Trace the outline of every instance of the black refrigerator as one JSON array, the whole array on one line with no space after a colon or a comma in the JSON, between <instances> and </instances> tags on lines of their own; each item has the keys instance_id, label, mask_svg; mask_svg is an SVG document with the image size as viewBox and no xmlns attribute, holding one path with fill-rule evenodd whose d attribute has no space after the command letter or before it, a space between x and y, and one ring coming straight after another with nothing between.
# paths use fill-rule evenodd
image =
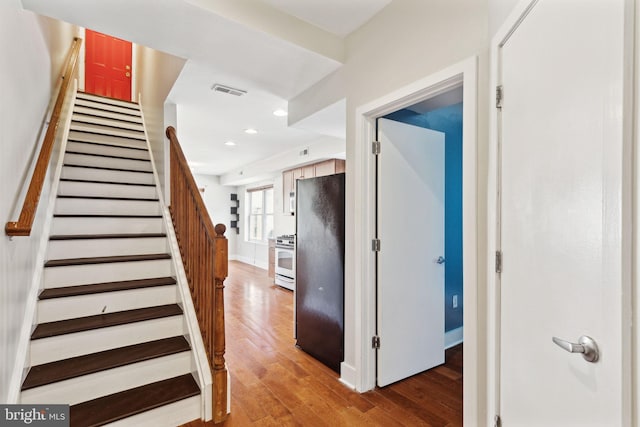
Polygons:
<instances>
[{"instance_id":1,"label":"black refrigerator","mask_svg":"<svg viewBox=\"0 0 640 427\"><path fill-rule=\"evenodd\" d=\"M345 216L345 174L338 174L297 181L296 200L296 268L295 313L297 346L335 371L339 373L341 363L344 359L344 290Z\"/></svg>"}]
</instances>

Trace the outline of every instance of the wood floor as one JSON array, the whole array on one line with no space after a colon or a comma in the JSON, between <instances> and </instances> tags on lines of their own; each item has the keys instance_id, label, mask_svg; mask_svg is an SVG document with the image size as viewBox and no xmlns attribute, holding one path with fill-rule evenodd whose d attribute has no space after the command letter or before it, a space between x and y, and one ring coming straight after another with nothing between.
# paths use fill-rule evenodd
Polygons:
<instances>
[{"instance_id":1,"label":"wood floor","mask_svg":"<svg viewBox=\"0 0 640 427\"><path fill-rule=\"evenodd\" d=\"M294 346L293 331L293 300L292 293L273 285L263 270L231 260L225 291L227 362L231 375L231 413L222 426L228 427L245 426L386 426L462 426L462 344L446 352L446 364L389 386L362 394L353 391L340 383L337 374ZM203 426L202 422L192 422L189 427Z\"/></svg>"}]
</instances>

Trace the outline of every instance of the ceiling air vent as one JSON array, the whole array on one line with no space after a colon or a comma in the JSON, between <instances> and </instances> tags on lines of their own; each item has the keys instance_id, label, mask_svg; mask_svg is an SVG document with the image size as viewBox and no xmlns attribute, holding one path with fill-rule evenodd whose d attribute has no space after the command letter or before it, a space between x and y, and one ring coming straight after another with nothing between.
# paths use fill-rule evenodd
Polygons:
<instances>
[{"instance_id":1,"label":"ceiling air vent","mask_svg":"<svg viewBox=\"0 0 640 427\"><path fill-rule=\"evenodd\" d=\"M237 96L241 96L247 93L247 91L227 86L220 84L216 83L212 86L211 91L212 89L215 93L216 92L224 93Z\"/></svg>"}]
</instances>

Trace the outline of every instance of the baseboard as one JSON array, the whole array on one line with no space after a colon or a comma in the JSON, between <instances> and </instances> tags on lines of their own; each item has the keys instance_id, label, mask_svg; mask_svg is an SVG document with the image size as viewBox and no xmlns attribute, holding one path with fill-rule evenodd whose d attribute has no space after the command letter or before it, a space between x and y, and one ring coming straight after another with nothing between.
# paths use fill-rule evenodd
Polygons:
<instances>
[{"instance_id":1,"label":"baseboard","mask_svg":"<svg viewBox=\"0 0 640 427\"><path fill-rule=\"evenodd\" d=\"M458 328L454 329L445 333L445 349L448 349L457 345L463 342L463 326Z\"/></svg>"},{"instance_id":2,"label":"baseboard","mask_svg":"<svg viewBox=\"0 0 640 427\"><path fill-rule=\"evenodd\" d=\"M340 366L341 371L340 372L341 375L339 380L343 384L351 389L356 390L355 384L356 380L356 371L354 367L344 362L342 362Z\"/></svg>"},{"instance_id":3,"label":"baseboard","mask_svg":"<svg viewBox=\"0 0 640 427\"><path fill-rule=\"evenodd\" d=\"M264 270L268 270L268 262L262 261L258 261L254 260L251 258L239 255L229 255L228 259L230 260L234 260L260 268Z\"/></svg>"}]
</instances>

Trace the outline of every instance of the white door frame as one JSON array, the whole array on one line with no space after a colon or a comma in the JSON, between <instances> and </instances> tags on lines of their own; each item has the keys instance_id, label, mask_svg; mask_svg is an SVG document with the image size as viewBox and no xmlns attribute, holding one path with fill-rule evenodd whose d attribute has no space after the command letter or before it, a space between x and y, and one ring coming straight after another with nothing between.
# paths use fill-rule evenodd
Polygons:
<instances>
[{"instance_id":1,"label":"white door frame","mask_svg":"<svg viewBox=\"0 0 640 427\"><path fill-rule=\"evenodd\" d=\"M487 370L486 425L493 425L495 416L500 411L500 349L499 345L500 329L500 298L499 281L493 267L493 256L498 248L499 228L498 196L499 122L494 99L491 95L490 111L487 196L487 254L489 254L487 274ZM623 227L627 236L633 236L626 242L631 255L622 262L632 262L627 271L632 272L630 295L636 299L630 298L628 306L637 326L639 321L638 310L640 303L637 281L637 271L640 261L638 250L640 246L640 234L637 230L637 226L640 222L640 175L636 169L640 161L640 154L637 148L637 139L640 134L640 122L638 104L640 97L639 79L640 49L640 32L636 31L634 36L634 23L640 22L640 10L637 0L626 0L627 11L626 40L631 42L625 48L627 66L635 68L633 73L629 72L625 84L629 88L635 87L634 96L625 100L623 115L628 124L632 123L636 133L632 135L630 124L625 131L625 149L633 150L635 157L628 156L625 173L633 174L632 184L634 188L627 191L625 197L630 197L632 192L634 200L624 200L633 211L624 221ZM520 0L492 39L490 47L491 66L490 73L490 89L493 94L500 80L500 49L516 28L539 0ZM635 402L640 395L640 328L635 327L629 365L633 364L633 387L626 401ZM640 426L640 409L637 403L633 403L631 425Z\"/></svg>"},{"instance_id":2,"label":"white door frame","mask_svg":"<svg viewBox=\"0 0 640 427\"><path fill-rule=\"evenodd\" d=\"M464 347L464 424L476 425L478 420L478 401L482 397L478 389L479 366L480 354L478 344L477 267L477 109L477 57L474 56L406 86L356 109L355 125L357 147L355 151L354 173L355 179L355 193L360 197L362 202L355 212L355 309L354 316L355 366L351 367L343 363L341 373L343 382L352 385L361 392L373 389L376 384L376 354L371 345L371 340L375 332L376 319L375 256L371 249L371 241L375 234L375 160L371 150L371 143L376 138L376 118L383 116L444 92L463 84L463 255Z\"/></svg>"}]
</instances>

